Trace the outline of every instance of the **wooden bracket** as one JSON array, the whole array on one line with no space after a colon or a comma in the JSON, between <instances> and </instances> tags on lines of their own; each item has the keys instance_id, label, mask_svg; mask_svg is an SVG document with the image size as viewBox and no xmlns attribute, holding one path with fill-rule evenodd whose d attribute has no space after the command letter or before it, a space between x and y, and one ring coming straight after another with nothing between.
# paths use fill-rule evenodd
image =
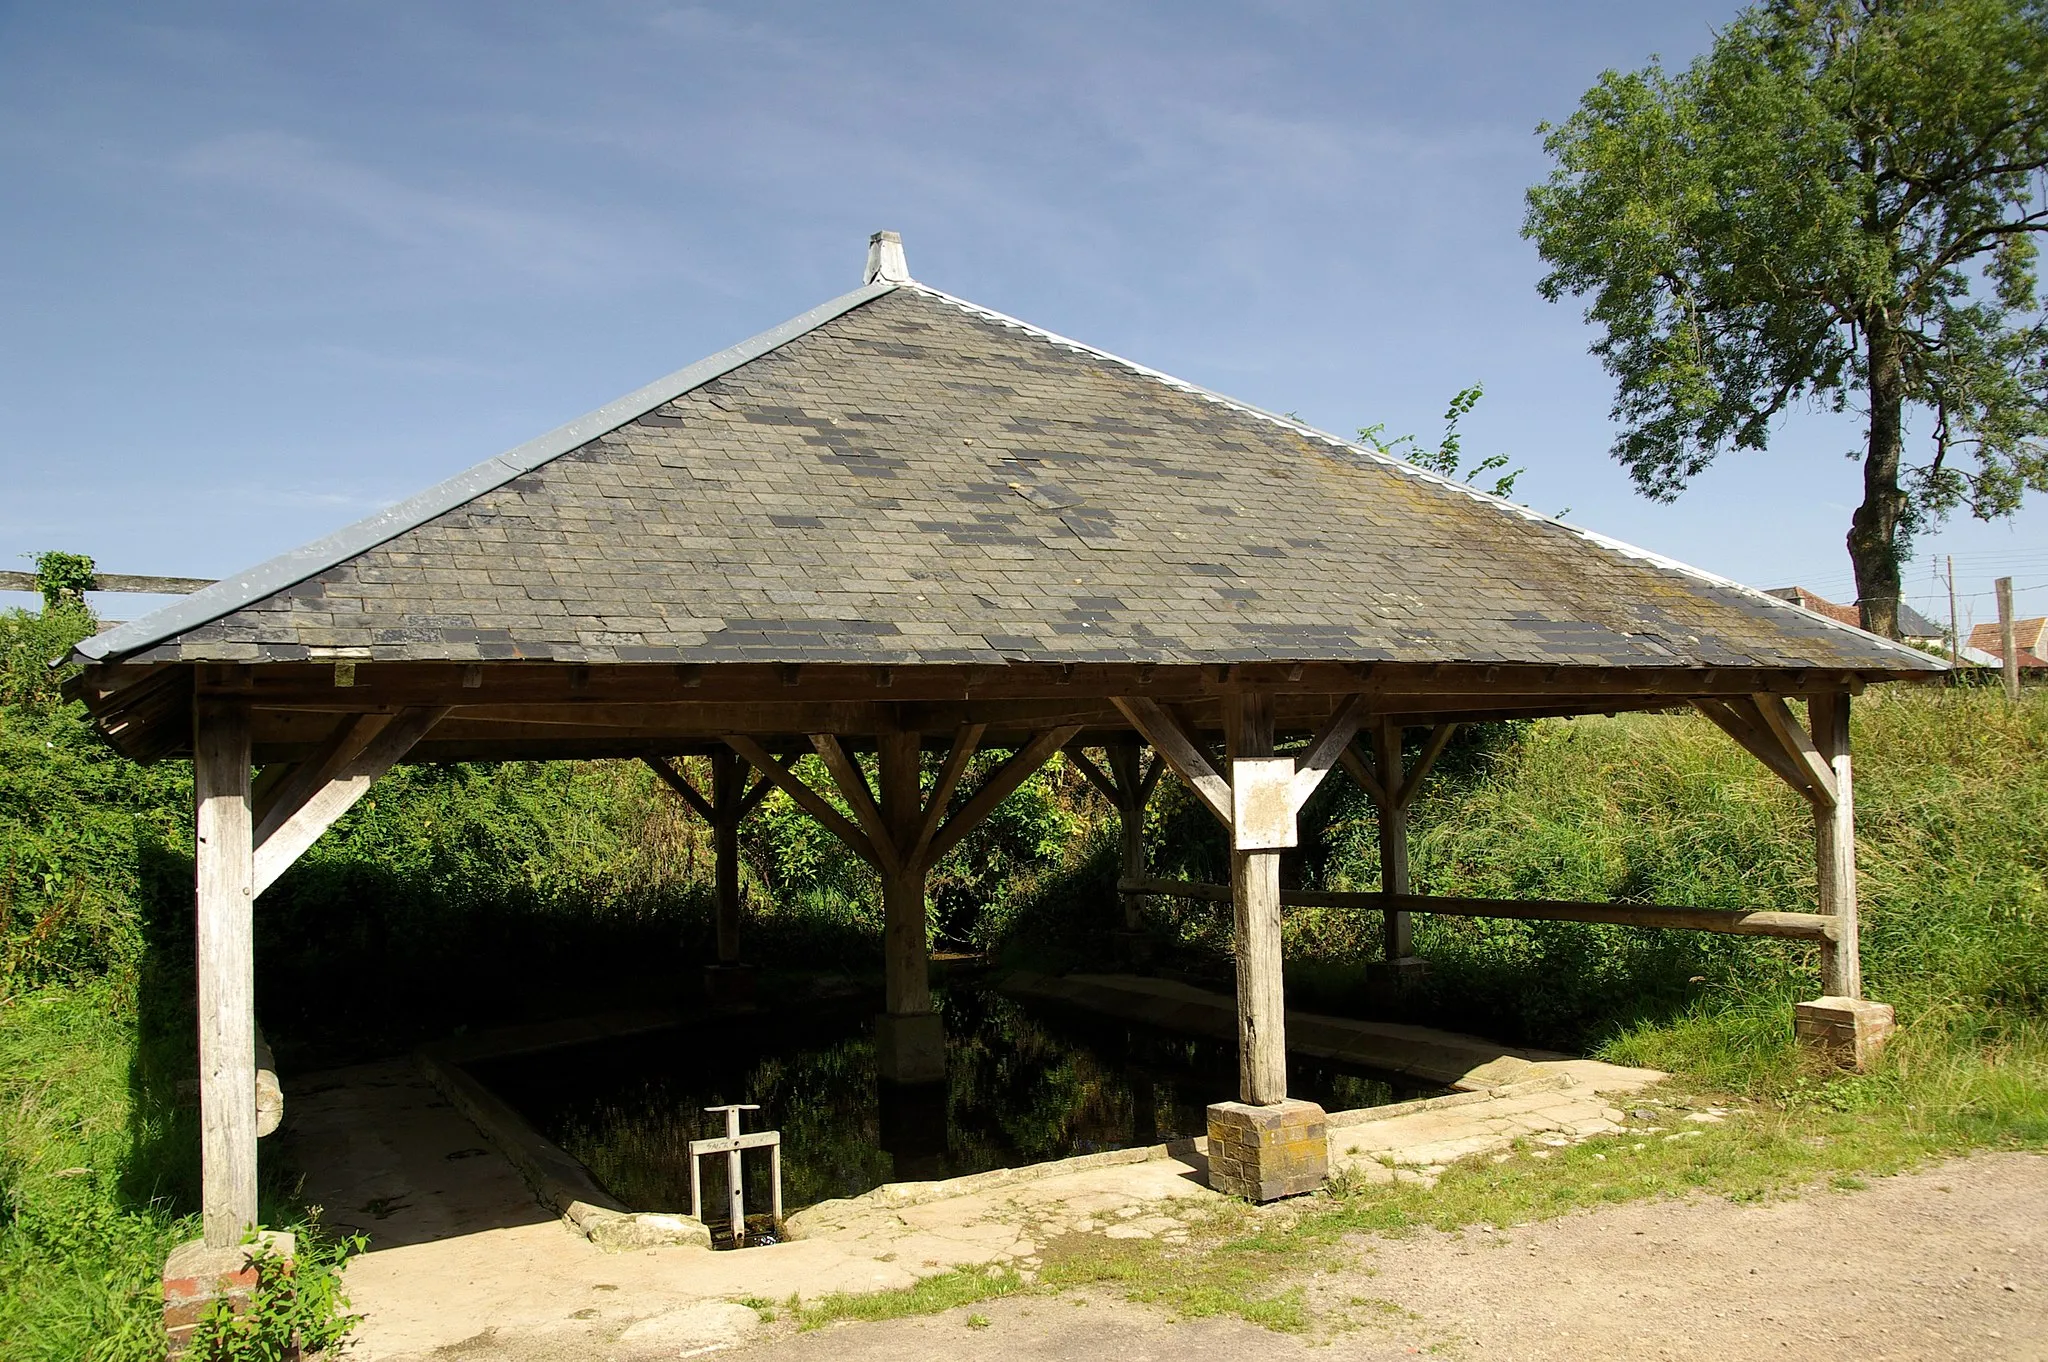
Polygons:
<instances>
[{"instance_id":1,"label":"wooden bracket","mask_svg":"<svg viewBox=\"0 0 2048 1362\"><path fill-rule=\"evenodd\" d=\"M979 749L986 726L975 722L959 725L945 760L918 816L913 844L904 860L907 865L925 867L937 856L928 857L952 796L970 761Z\"/></svg>"},{"instance_id":2,"label":"wooden bracket","mask_svg":"<svg viewBox=\"0 0 2048 1362\"><path fill-rule=\"evenodd\" d=\"M725 737L726 744L758 771L764 779L790 796L795 803L857 855L878 869L882 868L881 858L864 832L791 770L795 758L778 759L751 737L736 734Z\"/></svg>"},{"instance_id":3,"label":"wooden bracket","mask_svg":"<svg viewBox=\"0 0 2048 1362\"><path fill-rule=\"evenodd\" d=\"M812 736L812 742L838 789L850 808L876 854L876 863L885 875L894 876L901 870L900 852L892 840L871 787L856 761L847 753L837 737L828 733Z\"/></svg>"},{"instance_id":4,"label":"wooden bracket","mask_svg":"<svg viewBox=\"0 0 2048 1362\"><path fill-rule=\"evenodd\" d=\"M935 862L991 814L997 805L1019 787L1080 731L1079 725L1048 730L1035 735L992 773L980 788L930 839L926 864Z\"/></svg>"},{"instance_id":5,"label":"wooden bracket","mask_svg":"<svg viewBox=\"0 0 2048 1362\"><path fill-rule=\"evenodd\" d=\"M1364 696L1355 694L1344 699L1295 762L1291 799L1296 814L1320 785L1330 770L1338 764L1364 720Z\"/></svg>"},{"instance_id":6,"label":"wooden bracket","mask_svg":"<svg viewBox=\"0 0 2048 1362\"><path fill-rule=\"evenodd\" d=\"M1231 827L1233 798L1228 781L1219 773L1202 750L1187 734L1179 722L1155 701L1142 697L1113 697L1113 703L1152 746L1160 759L1170 766L1210 812L1227 828Z\"/></svg>"},{"instance_id":7,"label":"wooden bracket","mask_svg":"<svg viewBox=\"0 0 2048 1362\"><path fill-rule=\"evenodd\" d=\"M642 758L645 764L677 795L707 823L716 823L716 813L711 802L694 785L685 772L679 769L666 757L649 755Z\"/></svg>"},{"instance_id":8,"label":"wooden bracket","mask_svg":"<svg viewBox=\"0 0 2048 1362\"><path fill-rule=\"evenodd\" d=\"M375 779L394 765L449 712L447 707L408 708L395 716L360 716L329 741L320 754L294 772L255 834L253 894L260 895L337 819L363 797ZM373 726L364 720L384 720ZM368 741L356 742L366 732Z\"/></svg>"}]
</instances>

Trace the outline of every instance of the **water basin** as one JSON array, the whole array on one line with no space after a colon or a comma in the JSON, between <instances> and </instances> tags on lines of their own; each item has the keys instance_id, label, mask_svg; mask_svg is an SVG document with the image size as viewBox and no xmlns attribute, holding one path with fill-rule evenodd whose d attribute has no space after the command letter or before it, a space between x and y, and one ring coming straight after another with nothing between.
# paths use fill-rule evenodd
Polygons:
<instances>
[{"instance_id":1,"label":"water basin","mask_svg":"<svg viewBox=\"0 0 2048 1362\"><path fill-rule=\"evenodd\" d=\"M944 1082L904 1088L876 1079L870 1003L779 1013L772 1009L546 1052L471 1063L470 1071L582 1164L621 1203L639 1211L688 1209L688 1141L722 1132L722 1121L702 1108L733 1102L759 1103L745 1128L782 1131L785 1210L860 1193L889 1182L943 1178L1111 1149L1149 1145L1205 1133L1207 1104L1236 1097L1236 1045L1218 1039L1186 1035L1001 994L982 981L955 979L934 992L948 1035L948 1075ZM1289 1092L1335 1110L1381 1105L1438 1091L1333 1062L1298 1056L1290 1058ZM749 1211L768 1207L767 1158L749 1154L746 1191ZM723 1159L709 1159L704 1169L706 1209L724 1206Z\"/></svg>"}]
</instances>

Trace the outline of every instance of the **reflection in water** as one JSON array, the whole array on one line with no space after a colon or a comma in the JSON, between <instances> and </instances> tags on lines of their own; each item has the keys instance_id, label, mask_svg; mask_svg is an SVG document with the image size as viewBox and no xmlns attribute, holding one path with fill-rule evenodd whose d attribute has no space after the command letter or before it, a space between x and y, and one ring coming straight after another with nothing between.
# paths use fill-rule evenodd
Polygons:
<instances>
[{"instance_id":1,"label":"reflection in water","mask_svg":"<svg viewBox=\"0 0 2048 1362\"><path fill-rule=\"evenodd\" d=\"M576 1158L620 1201L633 1209L678 1210L688 1206L688 1140L721 1133L701 1108L732 1102L759 1103L746 1128L781 1129L786 1209L857 1194L886 1182L933 1179L1203 1134L1207 1104L1236 1097L1235 1045L1020 1001L957 979L936 992L948 1035L948 1075L944 1082L905 1088L877 1081L867 1009L714 1018L681 1028L471 1065L477 1076ZM1379 1105L1416 1094L1366 1071L1293 1056L1289 1091L1333 1110ZM748 1207L768 1206L767 1159L748 1155ZM705 1160L705 1205L724 1205L724 1159Z\"/></svg>"}]
</instances>

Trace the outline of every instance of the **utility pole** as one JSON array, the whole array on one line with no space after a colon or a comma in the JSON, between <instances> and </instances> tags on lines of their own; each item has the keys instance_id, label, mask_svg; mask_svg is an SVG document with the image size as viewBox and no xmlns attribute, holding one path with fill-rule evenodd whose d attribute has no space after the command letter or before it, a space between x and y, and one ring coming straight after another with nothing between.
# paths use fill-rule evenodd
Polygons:
<instances>
[{"instance_id":1,"label":"utility pole","mask_svg":"<svg viewBox=\"0 0 2048 1362\"><path fill-rule=\"evenodd\" d=\"M2004 685L2008 700L2017 704L2019 697L2019 670L2015 626L2013 615L2012 580L2009 576L1996 579L1995 585L2000 629Z\"/></svg>"},{"instance_id":2,"label":"utility pole","mask_svg":"<svg viewBox=\"0 0 2048 1362\"><path fill-rule=\"evenodd\" d=\"M1960 667L1960 639L1952 555L1946 555L1946 568L1950 621L1949 637L1952 667Z\"/></svg>"}]
</instances>

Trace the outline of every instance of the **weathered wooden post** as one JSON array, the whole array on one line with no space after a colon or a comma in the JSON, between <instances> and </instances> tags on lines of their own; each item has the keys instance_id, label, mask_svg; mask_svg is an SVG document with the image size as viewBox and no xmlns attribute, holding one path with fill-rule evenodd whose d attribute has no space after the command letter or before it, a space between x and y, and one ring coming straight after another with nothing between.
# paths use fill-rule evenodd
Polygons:
<instances>
[{"instance_id":1,"label":"weathered wooden post","mask_svg":"<svg viewBox=\"0 0 2048 1362\"><path fill-rule=\"evenodd\" d=\"M256 1028L254 1014L253 902L256 890L255 843L251 791L251 735L248 705L238 699L203 697L195 704L193 737L197 964L202 1180L202 1239L174 1248L162 1271L163 1320L170 1356L181 1355L206 1308L218 1297L247 1298L257 1283L244 1239L258 1219L257 1143L259 1135ZM262 1236L267 1251L287 1258L295 1251L291 1234L268 1232Z\"/></svg>"},{"instance_id":2,"label":"weathered wooden post","mask_svg":"<svg viewBox=\"0 0 2048 1362\"><path fill-rule=\"evenodd\" d=\"M1144 879L1146 872L1144 833L1145 810L1151 788L1142 775L1139 743L1126 738L1108 744L1106 750L1116 793L1115 803L1120 821L1120 883ZM1133 889L1120 888L1124 932L1129 943L1143 931L1143 894Z\"/></svg>"},{"instance_id":3,"label":"weathered wooden post","mask_svg":"<svg viewBox=\"0 0 2048 1362\"><path fill-rule=\"evenodd\" d=\"M922 815L920 735L914 732L883 733L877 743L878 804L887 844L899 851L882 870L884 911L885 1011L877 1025L877 1066L881 1077L899 1083L935 1082L945 1075L945 1045L942 1019L933 1011L930 991L926 899L926 864L917 843Z\"/></svg>"},{"instance_id":4,"label":"weathered wooden post","mask_svg":"<svg viewBox=\"0 0 2048 1362\"><path fill-rule=\"evenodd\" d=\"M719 966L730 970L740 964L742 901L738 839L744 794L744 770L737 755L726 749L711 754L715 905L717 958Z\"/></svg>"},{"instance_id":5,"label":"weathered wooden post","mask_svg":"<svg viewBox=\"0 0 2048 1362\"><path fill-rule=\"evenodd\" d=\"M2016 704L2020 697L2020 679L2018 650L2014 614L2012 578L2004 577L1996 580L1995 587L2001 645L2001 667L2004 690L2008 701Z\"/></svg>"},{"instance_id":6,"label":"weathered wooden post","mask_svg":"<svg viewBox=\"0 0 2048 1362\"><path fill-rule=\"evenodd\" d=\"M1372 727L1374 758L1384 797L1376 801L1382 892L1404 896L1411 892L1409 869L1408 811L1404 777L1403 728L1393 719L1382 718ZM1414 957L1412 914L1392 908L1384 913L1384 960L1385 982L1396 989L1423 964Z\"/></svg>"},{"instance_id":7,"label":"weathered wooden post","mask_svg":"<svg viewBox=\"0 0 2048 1362\"><path fill-rule=\"evenodd\" d=\"M237 1244L257 1220L257 1135L253 931L254 861L249 713L245 703L231 700L201 700L196 708L194 746L195 840L203 1229L206 1246L223 1249Z\"/></svg>"},{"instance_id":8,"label":"weathered wooden post","mask_svg":"<svg viewBox=\"0 0 2048 1362\"><path fill-rule=\"evenodd\" d=\"M1802 1042L1853 1068L1863 1069L1875 1058L1895 1024L1892 1006L1863 999L1858 915L1852 772L1849 729L1851 700L1847 692L1810 696L1809 719L1814 758L1830 779L1814 800L1818 911L1833 918L1834 937L1821 943L1822 997L1795 1006L1795 1033Z\"/></svg>"}]
</instances>

